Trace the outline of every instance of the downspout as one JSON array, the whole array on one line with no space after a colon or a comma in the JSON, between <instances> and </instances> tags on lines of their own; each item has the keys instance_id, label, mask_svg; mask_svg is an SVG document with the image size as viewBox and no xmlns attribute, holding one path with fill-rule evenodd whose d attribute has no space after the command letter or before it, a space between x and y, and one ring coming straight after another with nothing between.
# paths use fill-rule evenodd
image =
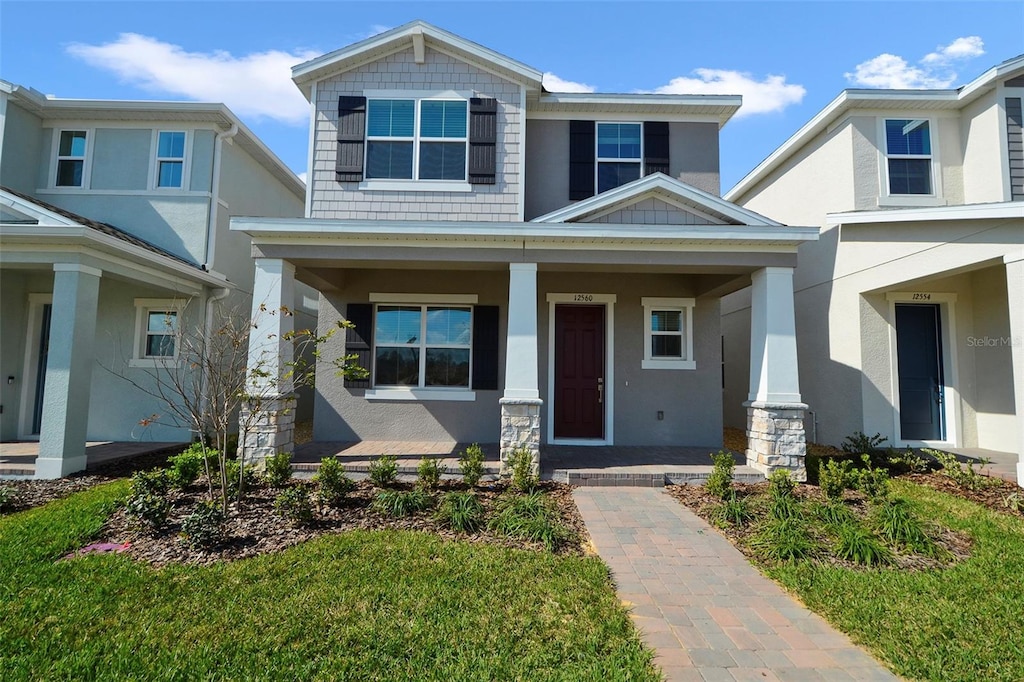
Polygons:
<instances>
[{"instance_id":1,"label":"downspout","mask_svg":"<svg viewBox=\"0 0 1024 682\"><path fill-rule=\"evenodd\" d=\"M219 201L219 188L223 141L232 139L238 132L238 127L236 123L232 123L231 127L226 131L217 134L215 141L214 155L212 171L211 194L208 222L208 229L206 255L204 269L209 270L212 266L215 254L217 209Z\"/></svg>"}]
</instances>

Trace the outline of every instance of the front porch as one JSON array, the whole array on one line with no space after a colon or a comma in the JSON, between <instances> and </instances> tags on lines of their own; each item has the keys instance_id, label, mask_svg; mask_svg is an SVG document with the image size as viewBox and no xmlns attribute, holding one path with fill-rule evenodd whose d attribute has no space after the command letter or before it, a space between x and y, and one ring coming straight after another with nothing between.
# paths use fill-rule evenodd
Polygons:
<instances>
[{"instance_id":1,"label":"front porch","mask_svg":"<svg viewBox=\"0 0 1024 682\"><path fill-rule=\"evenodd\" d=\"M542 479L582 486L630 486L659 487L670 484L689 484L702 482L712 470L709 453L716 448L687 446L597 446L541 445L540 474ZM358 442L312 442L296 446L292 461L294 470L301 476L310 476L317 472L321 458L333 456L343 463L347 472L360 476L367 474L372 461L388 455L396 457L400 477L416 477L419 460L424 456L439 458L448 474L458 474L460 455L469 444L446 441L362 441ZM485 456L485 478L496 479L501 468L499 443L480 444ZM736 462L735 479L741 482L764 481L764 474L746 465L745 455L733 453Z\"/></svg>"},{"instance_id":2,"label":"front porch","mask_svg":"<svg viewBox=\"0 0 1024 682\"><path fill-rule=\"evenodd\" d=\"M86 470L115 461L164 452L170 452L182 449L188 444L171 442L126 442L92 441L85 444ZM36 478L36 463L40 450L40 443L36 441L0 442L0 480L7 479Z\"/></svg>"}]
</instances>

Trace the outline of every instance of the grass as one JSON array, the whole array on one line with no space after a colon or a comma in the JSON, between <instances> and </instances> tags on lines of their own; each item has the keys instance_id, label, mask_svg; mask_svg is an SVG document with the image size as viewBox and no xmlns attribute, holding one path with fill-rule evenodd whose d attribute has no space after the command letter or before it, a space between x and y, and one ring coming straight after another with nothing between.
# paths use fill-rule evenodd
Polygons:
<instances>
[{"instance_id":1,"label":"grass","mask_svg":"<svg viewBox=\"0 0 1024 682\"><path fill-rule=\"evenodd\" d=\"M962 499L897 479L891 484L895 493L908 501L916 515L968 534L976 540L971 558L942 569L923 571L892 569L863 571L810 562L765 566L763 570L800 596L804 602L889 663L898 674L911 679L958 680L1024 680L1024 547L1024 520L999 514Z\"/></svg>"},{"instance_id":2,"label":"grass","mask_svg":"<svg viewBox=\"0 0 1024 682\"><path fill-rule=\"evenodd\" d=\"M94 537L113 508L127 493L126 482L99 486L45 506L0 519L0 679L306 679L375 680L406 679L655 680L659 677L611 586L605 565L600 560L449 541L424 533L359 531L324 537L273 555L207 567L172 566L157 570L122 555L95 555L68 561L53 561Z\"/></svg>"}]
</instances>

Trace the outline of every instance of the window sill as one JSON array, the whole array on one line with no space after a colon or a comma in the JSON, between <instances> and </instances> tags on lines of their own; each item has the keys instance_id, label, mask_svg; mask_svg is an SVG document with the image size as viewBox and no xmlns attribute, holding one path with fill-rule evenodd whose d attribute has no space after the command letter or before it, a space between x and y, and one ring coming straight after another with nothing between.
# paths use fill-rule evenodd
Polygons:
<instances>
[{"instance_id":1,"label":"window sill","mask_svg":"<svg viewBox=\"0 0 1024 682\"><path fill-rule=\"evenodd\" d=\"M642 362L642 369L647 370L696 370L696 362L687 360L655 359L644 359Z\"/></svg>"},{"instance_id":2,"label":"window sill","mask_svg":"<svg viewBox=\"0 0 1024 682\"><path fill-rule=\"evenodd\" d=\"M365 180L358 185L359 190L385 191L444 192L469 192L473 190L470 183L463 181L433 181L403 180L389 180L377 179L375 180Z\"/></svg>"},{"instance_id":3,"label":"window sill","mask_svg":"<svg viewBox=\"0 0 1024 682\"><path fill-rule=\"evenodd\" d=\"M906 207L911 206L922 207L945 206L948 202L944 199L940 197L921 195L892 195L884 197L879 197L877 204L880 207Z\"/></svg>"},{"instance_id":4,"label":"window sill","mask_svg":"<svg viewBox=\"0 0 1024 682\"><path fill-rule=\"evenodd\" d=\"M174 358L161 359L155 358L142 358L144 359L134 358L129 361L129 367L134 368L156 368L160 367L167 368L177 366L177 360Z\"/></svg>"},{"instance_id":5,"label":"window sill","mask_svg":"<svg viewBox=\"0 0 1024 682\"><path fill-rule=\"evenodd\" d=\"M456 401L467 402L476 400L476 395L474 391L466 390L411 389L389 388L378 388L365 391L364 398L368 400L407 401Z\"/></svg>"}]
</instances>

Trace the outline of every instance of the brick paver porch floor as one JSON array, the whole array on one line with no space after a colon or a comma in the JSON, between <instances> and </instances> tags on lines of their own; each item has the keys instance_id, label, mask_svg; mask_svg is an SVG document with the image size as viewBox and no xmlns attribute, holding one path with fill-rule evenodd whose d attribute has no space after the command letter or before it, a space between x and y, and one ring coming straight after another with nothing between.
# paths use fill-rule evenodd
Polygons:
<instances>
[{"instance_id":1,"label":"brick paver porch floor","mask_svg":"<svg viewBox=\"0 0 1024 682\"><path fill-rule=\"evenodd\" d=\"M895 676L820 617L800 605L773 582L761 575L727 540L661 490L645 488L576 488L573 494L598 553L611 568L620 598L631 607L631 615L647 642L657 653L656 661L670 680L896 680Z\"/></svg>"},{"instance_id":2,"label":"brick paver porch floor","mask_svg":"<svg viewBox=\"0 0 1024 682\"><path fill-rule=\"evenodd\" d=\"M182 448L187 444L168 442L98 442L86 442L87 469L109 462L161 451ZM30 477L35 475L35 463L39 450L39 441L0 442L0 476L17 477Z\"/></svg>"}]
</instances>

